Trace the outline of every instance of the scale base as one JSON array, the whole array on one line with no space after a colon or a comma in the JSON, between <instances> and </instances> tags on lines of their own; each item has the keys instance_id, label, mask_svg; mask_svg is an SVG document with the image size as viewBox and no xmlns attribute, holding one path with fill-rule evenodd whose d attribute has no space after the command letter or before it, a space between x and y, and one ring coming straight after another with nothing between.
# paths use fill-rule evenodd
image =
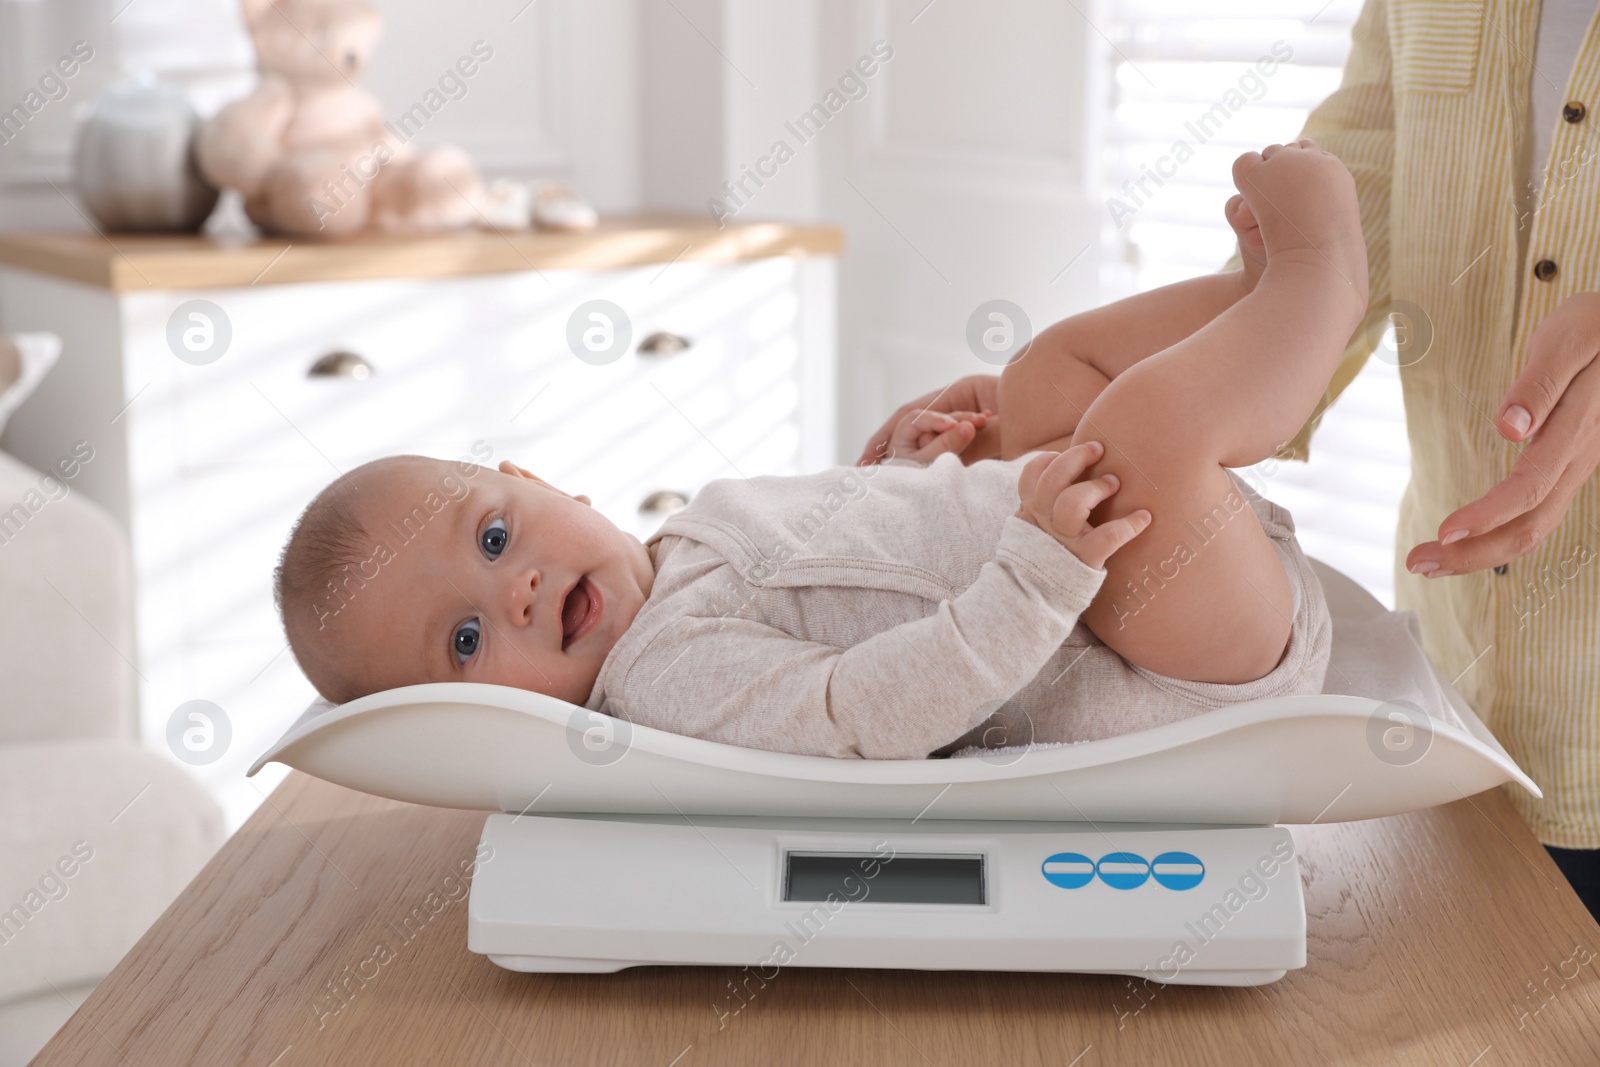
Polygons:
<instances>
[{"instance_id":1,"label":"scale base","mask_svg":"<svg viewBox=\"0 0 1600 1067\"><path fill-rule=\"evenodd\" d=\"M604 974L635 966L676 965L742 968L767 980L789 966L1103 974L1139 978L1162 984L1246 986L1270 983L1305 964L1305 909L1292 836L1281 827L646 816L493 816L486 822L468 905L468 948L509 971Z\"/></svg>"},{"instance_id":2,"label":"scale base","mask_svg":"<svg viewBox=\"0 0 1600 1067\"><path fill-rule=\"evenodd\" d=\"M641 960L610 960L564 957L491 954L486 955L489 961L506 970L525 973L566 974L594 974L615 973L632 967L662 965L661 961ZM1159 984L1210 986L1257 986L1269 984L1282 978L1287 974L1286 970L1181 971L1167 982L1161 982L1143 974L1114 971L1087 971L1074 969L1044 973L1068 973L1109 975L1148 979ZM724 966L741 966L741 964L728 964Z\"/></svg>"}]
</instances>

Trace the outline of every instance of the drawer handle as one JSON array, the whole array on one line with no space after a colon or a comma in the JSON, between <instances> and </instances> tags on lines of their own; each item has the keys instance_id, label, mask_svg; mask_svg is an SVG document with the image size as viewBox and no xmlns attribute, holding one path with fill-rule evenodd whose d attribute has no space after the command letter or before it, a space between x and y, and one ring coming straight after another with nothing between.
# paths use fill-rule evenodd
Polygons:
<instances>
[{"instance_id":1,"label":"drawer handle","mask_svg":"<svg viewBox=\"0 0 1600 1067\"><path fill-rule=\"evenodd\" d=\"M659 331L650 334L640 342L637 353L642 356L669 356L689 349L692 345L692 341L684 336L664 331Z\"/></svg>"},{"instance_id":2,"label":"drawer handle","mask_svg":"<svg viewBox=\"0 0 1600 1067\"><path fill-rule=\"evenodd\" d=\"M658 490L649 494L641 503L638 510L643 514L664 516L682 508L689 503L689 495L675 490Z\"/></svg>"},{"instance_id":3,"label":"drawer handle","mask_svg":"<svg viewBox=\"0 0 1600 1067\"><path fill-rule=\"evenodd\" d=\"M307 378L342 378L356 380L365 380L374 373L373 367L364 357L352 352L340 350L328 353L318 358L307 371Z\"/></svg>"}]
</instances>

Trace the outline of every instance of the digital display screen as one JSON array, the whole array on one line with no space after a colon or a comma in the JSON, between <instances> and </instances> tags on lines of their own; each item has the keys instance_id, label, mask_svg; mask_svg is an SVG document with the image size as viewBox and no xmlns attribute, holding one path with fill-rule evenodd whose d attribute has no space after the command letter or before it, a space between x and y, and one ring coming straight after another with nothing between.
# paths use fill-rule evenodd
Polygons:
<instances>
[{"instance_id":1,"label":"digital display screen","mask_svg":"<svg viewBox=\"0 0 1600 1067\"><path fill-rule=\"evenodd\" d=\"M937 856L824 853L785 852L782 899L786 901L825 901L831 896L843 901L866 903L939 904L984 905L986 901L985 863L983 854Z\"/></svg>"}]
</instances>

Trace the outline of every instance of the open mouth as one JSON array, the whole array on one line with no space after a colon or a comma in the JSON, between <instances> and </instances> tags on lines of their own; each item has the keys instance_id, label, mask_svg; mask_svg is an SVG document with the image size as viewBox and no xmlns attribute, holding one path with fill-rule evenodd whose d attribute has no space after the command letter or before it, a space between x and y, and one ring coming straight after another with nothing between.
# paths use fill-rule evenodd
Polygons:
<instances>
[{"instance_id":1,"label":"open mouth","mask_svg":"<svg viewBox=\"0 0 1600 1067\"><path fill-rule=\"evenodd\" d=\"M600 615L603 604L598 590L585 575L573 586L564 599L561 613L563 633L562 648L566 648L592 629Z\"/></svg>"}]
</instances>

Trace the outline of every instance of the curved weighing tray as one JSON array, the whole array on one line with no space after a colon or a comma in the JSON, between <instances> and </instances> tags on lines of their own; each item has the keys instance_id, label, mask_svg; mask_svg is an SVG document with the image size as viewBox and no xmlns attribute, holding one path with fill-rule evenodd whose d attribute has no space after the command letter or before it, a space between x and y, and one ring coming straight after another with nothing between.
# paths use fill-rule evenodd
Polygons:
<instances>
[{"instance_id":1,"label":"curved weighing tray","mask_svg":"<svg viewBox=\"0 0 1600 1067\"><path fill-rule=\"evenodd\" d=\"M1447 803L1509 781L1539 795L1539 789L1420 654L1412 616L1388 612L1349 578L1317 563L1336 631L1328 685L1347 692L1270 699L1227 707L1163 726L1103 740L962 759L885 761L841 760L740 748L619 722L541 694L503 687L463 683L426 684L377 693L336 707L315 703L249 771L275 760L349 788L404 801L449 807L531 813L596 813L1264 824L1367 819ZM1400 753L1385 747L1405 721L1392 718L1400 688L1407 706L1428 711Z\"/></svg>"}]
</instances>

